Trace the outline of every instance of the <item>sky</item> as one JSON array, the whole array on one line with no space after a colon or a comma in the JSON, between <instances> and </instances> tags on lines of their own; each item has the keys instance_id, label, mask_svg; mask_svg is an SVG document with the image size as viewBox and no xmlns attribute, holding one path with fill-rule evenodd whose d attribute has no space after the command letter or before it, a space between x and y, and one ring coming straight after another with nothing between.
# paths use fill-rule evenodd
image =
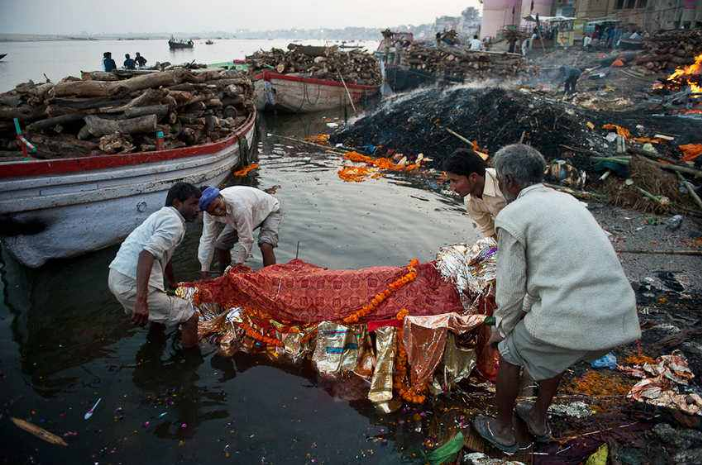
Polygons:
<instances>
[{"instance_id":1,"label":"sky","mask_svg":"<svg viewBox=\"0 0 702 465\"><path fill-rule=\"evenodd\" d=\"M150 0L0 0L0 33L52 34L101 33L191 32L228 31L236 29L263 30L281 29L340 28L349 26L370 27L382 27L433 22L436 16L448 15L457 16L467 6L479 6L478 0L441 0L419 1L395 0Z\"/></svg>"}]
</instances>

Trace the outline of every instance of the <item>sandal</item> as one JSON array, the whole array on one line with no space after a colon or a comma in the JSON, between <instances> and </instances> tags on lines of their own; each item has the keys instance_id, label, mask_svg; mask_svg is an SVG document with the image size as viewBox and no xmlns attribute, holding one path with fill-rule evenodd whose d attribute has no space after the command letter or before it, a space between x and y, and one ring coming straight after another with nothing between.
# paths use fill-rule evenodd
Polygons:
<instances>
[{"instance_id":1,"label":"sandal","mask_svg":"<svg viewBox=\"0 0 702 465\"><path fill-rule=\"evenodd\" d=\"M520 449L516 441L512 444L506 444L502 443L496 438L491 430L489 423L490 417L482 415L478 415L473 422L473 427L479 435L493 446L503 452L510 455L515 453Z\"/></svg>"},{"instance_id":2,"label":"sandal","mask_svg":"<svg viewBox=\"0 0 702 465\"><path fill-rule=\"evenodd\" d=\"M520 403L515 406L515 411L517 415L526 425L529 432L534 438L537 443L548 443L552 441L552 433L551 428L549 423L547 421L546 426L547 430L545 434L536 434L532 428L532 426L529 421L529 415L534 405L530 403Z\"/></svg>"}]
</instances>

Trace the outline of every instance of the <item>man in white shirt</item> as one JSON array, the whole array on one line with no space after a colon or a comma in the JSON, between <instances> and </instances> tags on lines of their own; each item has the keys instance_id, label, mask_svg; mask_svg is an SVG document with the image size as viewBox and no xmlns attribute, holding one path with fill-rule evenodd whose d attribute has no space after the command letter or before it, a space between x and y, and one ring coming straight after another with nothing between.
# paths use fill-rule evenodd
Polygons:
<instances>
[{"instance_id":1,"label":"man in white shirt","mask_svg":"<svg viewBox=\"0 0 702 465\"><path fill-rule=\"evenodd\" d=\"M203 212L203 230L198 251L198 258L201 265L202 279L209 277L210 266L216 253L221 274L229 264L242 264L249 258L254 243L253 230L260 228L258 244L262 253L264 266L276 264L274 249L278 244L278 231L283 216L278 199L262 190L246 186L234 186L220 190L214 187L209 187L204 190L200 199L200 208ZM230 252L236 247L235 254Z\"/></svg>"},{"instance_id":2,"label":"man in white shirt","mask_svg":"<svg viewBox=\"0 0 702 465\"><path fill-rule=\"evenodd\" d=\"M500 357L495 399L498 412L497 418L478 416L474 421L475 430L494 446L508 453L516 452L519 447L514 432L512 420L514 413L523 420L536 442L547 442L552 438L547 413L564 372L579 361L592 361L604 355L614 348L634 341L641 336L634 293L610 241L590 212L577 199L544 186L542 182L546 163L542 155L532 147L515 143L496 152L494 162L501 189L510 203L497 215L498 249L496 280L496 325L489 343L498 346ZM540 384L536 402L515 404L518 395L520 374L522 367ZM528 307L523 304L526 298L532 302Z\"/></svg>"},{"instance_id":3,"label":"man in white shirt","mask_svg":"<svg viewBox=\"0 0 702 465\"><path fill-rule=\"evenodd\" d=\"M485 162L472 150L464 149L457 149L444 163L443 168L447 175L450 183L450 188L464 198L467 211L483 236L496 238L494 220L497 215L506 205L506 201L499 187L495 170L487 167Z\"/></svg>"},{"instance_id":4,"label":"man in white shirt","mask_svg":"<svg viewBox=\"0 0 702 465\"><path fill-rule=\"evenodd\" d=\"M479 51L483 50L483 45L482 41L479 40L478 35L474 35L472 39L470 41L470 50L475 51Z\"/></svg>"},{"instance_id":5,"label":"man in white shirt","mask_svg":"<svg viewBox=\"0 0 702 465\"><path fill-rule=\"evenodd\" d=\"M122 305L134 324L142 326L151 321L151 330L162 330L164 326L182 324L182 343L185 348L197 346L197 328L198 316L190 302L177 297L168 295L164 283L164 275L170 288L177 287L171 264L172 255L185 236L185 223L197 219L199 212L200 189L190 184L179 182L172 186L167 195L165 206L152 214L128 236L121 246L110 266L108 285L110 290Z\"/></svg>"}]
</instances>

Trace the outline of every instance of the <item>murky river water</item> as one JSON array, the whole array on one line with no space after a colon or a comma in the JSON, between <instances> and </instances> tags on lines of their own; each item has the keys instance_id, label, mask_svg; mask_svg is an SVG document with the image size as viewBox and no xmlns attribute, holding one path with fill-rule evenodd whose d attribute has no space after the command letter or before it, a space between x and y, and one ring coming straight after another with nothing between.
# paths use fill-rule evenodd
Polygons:
<instances>
[{"instance_id":1,"label":"murky river water","mask_svg":"<svg viewBox=\"0 0 702 465\"><path fill-rule=\"evenodd\" d=\"M39 270L25 270L5 255L1 270L0 337L0 463L151 463L414 463L424 435L414 423L376 414L368 401L359 400L353 386L325 385L306 367L277 366L248 355L227 359L212 354L215 349L204 347L200 355L183 354L172 336L166 341L147 341L145 330L132 328L106 286L108 265L117 251L115 247L69 261L55 262ZM305 152L273 134L301 137L324 130L324 114L299 117L266 117L261 124L260 169L240 182L263 188L280 185L278 194L285 212L277 261L285 262L295 257L298 240L302 260L334 268L355 268L382 264L404 265L413 257L430 260L440 245L475 239L475 230L457 202L444 197L411 178L391 177L359 184L342 182L335 174L342 161L335 155ZM193 224L174 258L175 273L180 280L195 279L198 273L196 253L201 225ZM52 446L16 428L9 419L13 416L30 421L65 438L69 447ZM89 421L82 418L98 398L102 401ZM260 253L255 251L251 266L261 267Z\"/></svg>"}]
</instances>

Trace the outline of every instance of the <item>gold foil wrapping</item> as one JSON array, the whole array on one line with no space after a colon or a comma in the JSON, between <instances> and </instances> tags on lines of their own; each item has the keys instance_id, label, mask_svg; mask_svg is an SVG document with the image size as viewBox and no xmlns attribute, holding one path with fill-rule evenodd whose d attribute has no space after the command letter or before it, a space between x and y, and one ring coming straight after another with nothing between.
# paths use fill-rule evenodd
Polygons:
<instances>
[{"instance_id":1,"label":"gold foil wrapping","mask_svg":"<svg viewBox=\"0 0 702 465\"><path fill-rule=\"evenodd\" d=\"M420 386L431 380L432 375L442 360L449 330L454 333L461 334L472 330L481 325L486 317L485 315L460 315L456 313L448 313L434 316L408 316L404 319L403 336L403 342L408 355L408 362L411 368L410 372L412 385Z\"/></svg>"},{"instance_id":2,"label":"gold foil wrapping","mask_svg":"<svg viewBox=\"0 0 702 465\"><path fill-rule=\"evenodd\" d=\"M375 403L386 403L393 398L393 376L396 350L396 336L397 328L390 326L378 328L375 332L376 336L376 363L375 370L372 377L370 391L368 395L369 400Z\"/></svg>"},{"instance_id":3,"label":"gold foil wrapping","mask_svg":"<svg viewBox=\"0 0 702 465\"><path fill-rule=\"evenodd\" d=\"M455 334L448 333L441 365L435 372L433 381L430 387L432 394L437 395L441 393L448 393L462 380L468 378L477 364L477 356L475 348L464 348L457 345Z\"/></svg>"},{"instance_id":4,"label":"gold foil wrapping","mask_svg":"<svg viewBox=\"0 0 702 465\"><path fill-rule=\"evenodd\" d=\"M313 362L322 376L336 376L342 373L354 371L362 354L362 345L367 331L365 325L346 326L326 321L319 324L316 347L313 356Z\"/></svg>"}]
</instances>

